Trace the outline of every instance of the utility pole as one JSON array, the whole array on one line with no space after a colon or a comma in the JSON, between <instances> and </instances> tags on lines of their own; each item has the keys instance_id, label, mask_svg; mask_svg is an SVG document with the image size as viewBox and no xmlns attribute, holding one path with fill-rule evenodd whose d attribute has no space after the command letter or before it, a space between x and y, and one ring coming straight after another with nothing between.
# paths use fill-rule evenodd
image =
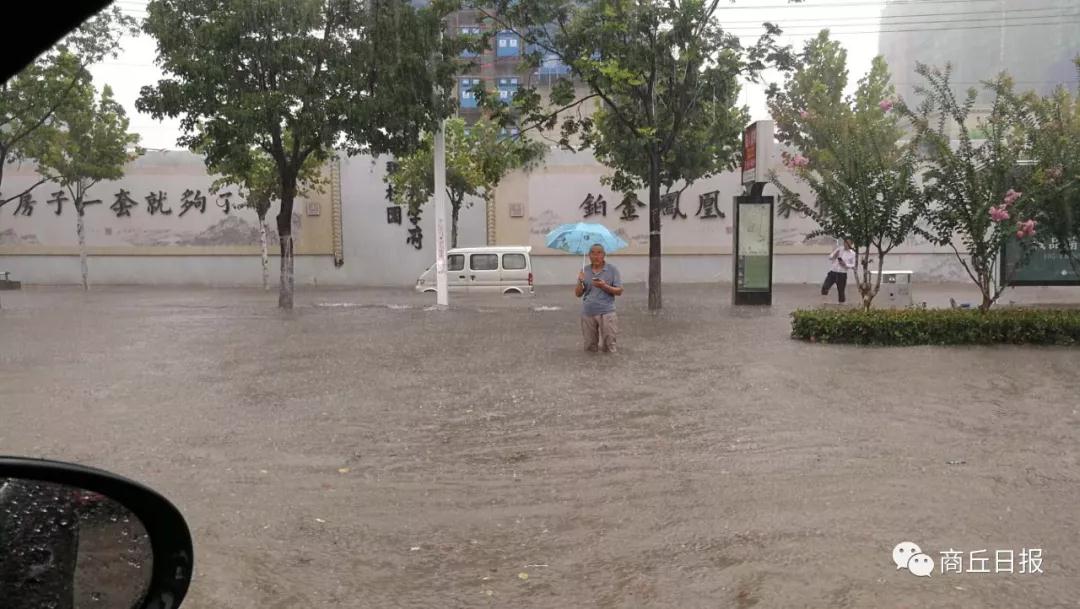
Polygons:
<instances>
[{"instance_id":1,"label":"utility pole","mask_svg":"<svg viewBox=\"0 0 1080 609\"><path fill-rule=\"evenodd\" d=\"M435 265L436 271L436 306L440 308L448 307L446 216L446 169L445 146L445 120L441 119L434 137L434 148L433 152L434 170L435 229L436 257ZM432 67L433 97L433 107L439 106L445 93L441 89L436 81L437 73L435 68L437 60L441 58L443 36L440 28L438 44L433 56Z\"/></svg>"}]
</instances>

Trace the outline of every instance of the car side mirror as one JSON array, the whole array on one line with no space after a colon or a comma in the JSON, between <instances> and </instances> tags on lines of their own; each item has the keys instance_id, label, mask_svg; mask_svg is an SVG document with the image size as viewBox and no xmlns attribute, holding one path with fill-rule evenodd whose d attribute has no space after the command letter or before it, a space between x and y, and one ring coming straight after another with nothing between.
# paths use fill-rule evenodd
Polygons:
<instances>
[{"instance_id":1,"label":"car side mirror","mask_svg":"<svg viewBox=\"0 0 1080 609\"><path fill-rule=\"evenodd\" d=\"M0 456L0 603L6 609L68 609L100 607L104 609L176 609L186 595L192 574L193 556L190 530L177 508L161 495L146 486L103 470L55 461Z\"/></svg>"}]
</instances>

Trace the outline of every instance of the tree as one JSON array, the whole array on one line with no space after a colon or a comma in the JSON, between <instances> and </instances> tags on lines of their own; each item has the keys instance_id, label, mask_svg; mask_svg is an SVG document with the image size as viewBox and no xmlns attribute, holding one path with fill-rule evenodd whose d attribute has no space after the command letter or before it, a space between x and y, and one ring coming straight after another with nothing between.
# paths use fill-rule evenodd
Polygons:
<instances>
[{"instance_id":1,"label":"tree","mask_svg":"<svg viewBox=\"0 0 1080 609\"><path fill-rule=\"evenodd\" d=\"M464 119L454 118L445 123L446 159L446 193L451 206L451 247L457 247L459 214L468 196L480 196L489 201L493 198L495 190L501 181L510 171L520 168L530 168L542 158L547 148L542 143L515 135L511 136L501 133L498 124L486 119L480 119L470 126L466 126ZM399 160L397 170L386 175L386 181L392 185L396 203L408 206L413 212L432 197L434 187L433 134L426 134L418 151Z\"/></svg>"},{"instance_id":2,"label":"tree","mask_svg":"<svg viewBox=\"0 0 1080 609\"><path fill-rule=\"evenodd\" d=\"M1080 274L1080 89L1074 95L1063 86L1046 96L1029 93L1022 98L1018 107L1029 126L1028 131L1031 156L1035 163L1029 194L1035 203L1034 216L1039 226L1044 227L1039 232L1038 241L1045 246L1058 249L1069 261L1075 272ZM1076 65L1080 74L1080 57Z\"/></svg>"},{"instance_id":3,"label":"tree","mask_svg":"<svg viewBox=\"0 0 1080 609\"><path fill-rule=\"evenodd\" d=\"M993 94L993 102L985 117L973 117L972 112L978 92L971 87L963 100L957 99L950 82L950 67L942 70L918 63L917 72L926 79L926 85L915 89L924 99L915 109L902 102L896 107L912 124L915 144L922 152L925 168L922 187L924 197L928 202L928 229L917 229L938 246L949 246L982 295L980 310L986 311L996 302L1019 266L1025 261L1035 234L1037 221L1031 219L1032 197L1022 194L1028 177L1021 164L1027 151L1025 125L1017 117L1012 81L1005 73L983 86ZM1018 238L1022 253L1013 263L1004 265L999 282L998 273L999 259L1006 242ZM956 245L957 238L963 244L963 253Z\"/></svg>"},{"instance_id":4,"label":"tree","mask_svg":"<svg viewBox=\"0 0 1080 609\"><path fill-rule=\"evenodd\" d=\"M462 43L451 37L440 43L441 17L453 7L439 1L419 11L403 0L236 0L226 3L215 0L151 0L143 30L157 39L157 61L168 77L142 89L137 108L157 118L182 116L180 145L205 151L207 166L229 165L256 146L272 158L280 186L280 205L276 219L281 251L280 307L288 309L293 305L293 261L292 214L301 172L310 156L327 157L336 146L344 146L350 155L358 152L408 154L418 143L421 133L429 131L452 110L452 99L435 95L436 85L448 91L457 66L453 59Z\"/></svg>"},{"instance_id":5,"label":"tree","mask_svg":"<svg viewBox=\"0 0 1080 609\"><path fill-rule=\"evenodd\" d=\"M263 149L251 148L248 155L236 154L224 159L220 164L207 166L210 172L221 176L212 183L210 191L217 194L229 186L239 187L238 193L246 202L242 205L253 209L257 214L260 231L262 278L263 290L269 290L269 272L268 233L266 217L274 201L281 201L281 183L272 158ZM308 157L297 178L297 196L305 196L312 191L321 192L325 181L321 170L325 159L314 154Z\"/></svg>"},{"instance_id":6,"label":"tree","mask_svg":"<svg viewBox=\"0 0 1080 609\"><path fill-rule=\"evenodd\" d=\"M789 51L774 44L779 28L765 23L765 33L754 47L744 48L736 36L723 30L717 18L718 0L688 0L661 2L610 0L581 3L571 0L497 0L489 18L520 36L537 51L530 54L532 64L538 64L544 53L567 64L574 79L587 87L587 94L577 95L571 78L554 83L548 107L533 87L517 91L511 106L500 114L504 122L519 121L528 128L552 129L561 122L561 145L570 148L593 147L598 159L617 170L610 183L626 193L644 185L649 190L649 309L661 309L661 186L670 187L681 180L689 182L733 167L737 157L738 134L745 119L744 110L735 107L739 77L754 77L768 65L787 66L792 58ZM566 111L591 101L600 105L594 116L566 115ZM500 109L489 99L484 104L495 112Z\"/></svg>"},{"instance_id":7,"label":"tree","mask_svg":"<svg viewBox=\"0 0 1080 609\"><path fill-rule=\"evenodd\" d=\"M121 35L134 32L134 18L123 15L118 7L112 7L97 14L59 42L12 78L0 85L0 187L6 164L35 160L27 152L32 149L41 150L41 140L51 139L55 114L73 96L78 96L81 88L92 80L87 67L100 61L107 56L117 56ZM7 197L0 195L0 207L29 193L44 182L42 178L20 193Z\"/></svg>"},{"instance_id":8,"label":"tree","mask_svg":"<svg viewBox=\"0 0 1080 609\"><path fill-rule=\"evenodd\" d=\"M799 194L784 184L774 171L770 180L781 191L780 213L795 211L813 219L819 227L809 237L826 235L853 239L861 264L855 274L863 308L868 310L879 289L885 256L909 237L925 209L916 181L918 166L912 146L901 141L906 136L892 107L895 93L884 58L875 57L870 72L861 79L854 95L843 97L842 92L847 85L846 52L838 42L829 39L828 31L822 31L817 38L807 43L796 70L787 78L783 91L772 91L769 103L780 141L799 150L798 154L784 153L785 162L798 180L807 184L815 199L813 203L804 202ZM876 275L870 272L876 260Z\"/></svg>"},{"instance_id":9,"label":"tree","mask_svg":"<svg viewBox=\"0 0 1080 609\"><path fill-rule=\"evenodd\" d=\"M84 222L86 205L101 204L101 200L87 200L87 194L92 187L103 180L116 180L124 176L124 166L143 153L136 146L140 136L128 132L129 121L122 106L114 100L111 87L104 86L99 100L95 101L95 89L90 81L78 85L55 114L55 128L47 139L41 138L31 154L38 160L38 170L42 177L57 184L68 193L75 212L82 282L84 290L88 289L88 274Z\"/></svg>"}]
</instances>

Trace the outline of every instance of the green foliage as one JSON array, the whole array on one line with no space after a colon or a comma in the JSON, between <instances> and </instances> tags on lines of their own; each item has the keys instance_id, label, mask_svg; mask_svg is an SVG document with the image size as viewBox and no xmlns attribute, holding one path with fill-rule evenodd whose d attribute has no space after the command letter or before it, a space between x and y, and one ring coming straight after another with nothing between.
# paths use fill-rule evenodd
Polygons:
<instances>
[{"instance_id":1,"label":"green foliage","mask_svg":"<svg viewBox=\"0 0 1080 609\"><path fill-rule=\"evenodd\" d=\"M561 0L498 1L494 20L522 35L536 49L534 62L545 52L559 58L588 89L588 94L576 95L569 79L560 80L551 90L550 105L574 107L589 101L599 104L592 116L552 112L532 90L522 88L509 108L503 108L492 97L488 109L506 118L515 117L523 124L551 129L561 127L561 145L576 149L591 147L599 160L617 171L612 183L625 193L648 186L650 150L660 157L659 183L668 188L681 181L692 181L735 167L739 136L748 116L744 108L735 107L739 91L738 77L754 77L767 61L786 63L791 59L772 39L778 30L769 29L758 46L746 50L737 37L723 30L716 17L717 3L699 0L677 3L647 3L613 0L583 4ZM544 28L530 27L545 22L552 24Z\"/></svg>"},{"instance_id":2,"label":"green foliage","mask_svg":"<svg viewBox=\"0 0 1080 609\"><path fill-rule=\"evenodd\" d=\"M219 164L208 165L208 172L219 176L211 185L210 191L217 193L227 188L238 187L240 196L250 207L254 209L260 221L264 221L274 201L281 201L281 181L272 158L263 149L251 148L248 155L237 154L231 155ZM297 196L304 196L310 192L322 192L327 180L322 171L325 160L316 153L306 159L297 180Z\"/></svg>"},{"instance_id":3,"label":"green foliage","mask_svg":"<svg viewBox=\"0 0 1080 609\"><path fill-rule=\"evenodd\" d=\"M818 131L822 127L829 127L828 123L820 122L835 112L843 110L850 115L850 100L843 99L843 91L848 86L849 76L846 64L847 52L839 42L830 39L828 30L822 30L815 39L807 41L801 54L797 57L794 69L787 77L783 90L774 86L767 92L771 114L776 124L776 138L800 150L810 151L823 150L815 161L816 167L831 159L825 156L829 149L823 145L830 142L830 133ZM891 89L880 92L891 94ZM804 110L809 116L803 119Z\"/></svg>"},{"instance_id":4,"label":"green foliage","mask_svg":"<svg viewBox=\"0 0 1080 609\"><path fill-rule=\"evenodd\" d=\"M183 133L178 144L205 153L207 167L243 168L256 147L272 160L280 185L280 205L276 220L281 249L282 278L278 306L292 308L292 210L309 158L326 159L337 146L350 152L408 154L419 144L420 136L453 111L453 101L437 92L450 90L457 69L456 54L465 43L455 37L441 38L442 19L455 5L440 0L418 10L405 0L233 0L150 0L143 29L157 40L157 62L168 77L142 89L136 107L156 118L179 117Z\"/></svg>"},{"instance_id":5,"label":"green foliage","mask_svg":"<svg viewBox=\"0 0 1080 609\"><path fill-rule=\"evenodd\" d=\"M880 274L871 275L871 265L881 271L886 255L910 236L925 207L916 182L918 166L911 146L902 142L903 133L898 116L881 103L893 101L894 92L885 60L878 56L852 96L841 96L847 84L846 54L839 42L830 40L826 30L807 43L794 71L787 78L784 89L770 91L770 107L780 141L797 149L808 164L800 167L787 152L783 154L795 178L808 186L815 199L809 204L774 172L770 179L780 192L780 213L795 211L813 219L819 228L807 236L811 238L823 235L853 239L860 263L856 276L864 308L869 308L880 287Z\"/></svg>"},{"instance_id":6,"label":"green foliage","mask_svg":"<svg viewBox=\"0 0 1080 609\"><path fill-rule=\"evenodd\" d=\"M135 20L122 14L119 8L113 7L103 11L87 21L43 54L14 77L0 85L0 180L6 163L36 160L32 154L47 149L47 142L56 136L56 114L69 100L79 105L85 102L86 87L90 86L91 76L87 68L108 56L117 56L121 35L134 32ZM43 179L21 193L0 198L0 206L18 198L42 183Z\"/></svg>"},{"instance_id":7,"label":"green foliage","mask_svg":"<svg viewBox=\"0 0 1080 609\"><path fill-rule=\"evenodd\" d=\"M846 310L798 310L793 313L792 337L813 342L896 346L962 344L1000 344L1080 345L1080 309L1063 310L1007 308L987 311L960 309Z\"/></svg>"},{"instance_id":8,"label":"green foliage","mask_svg":"<svg viewBox=\"0 0 1080 609\"><path fill-rule=\"evenodd\" d=\"M326 157L337 145L344 145L350 153L406 153L415 147L422 133L452 111L452 102L434 94L436 85L449 90L456 67L451 60L432 61L438 52L443 4L418 11L402 0L383 0L371 4L350 0L238 0L223 4L215 0L152 0L143 30L157 39L158 60L168 77L143 89L136 105L156 118L181 117L181 145L205 152L209 166L230 166L250 155L252 146L260 148L273 159L282 183L282 201L291 206L299 173L310 155ZM449 53L458 47L453 40L443 45Z\"/></svg>"},{"instance_id":9,"label":"green foliage","mask_svg":"<svg viewBox=\"0 0 1080 609\"><path fill-rule=\"evenodd\" d=\"M54 128L50 130L48 138L40 138L31 154L37 159L39 174L67 189L79 216L84 214L85 195L89 189L99 182L117 180L123 176L125 165L143 153L136 146L140 136L128 132L129 120L122 106L116 102L109 86L103 88L100 98L95 100L93 83L85 82L74 88L63 105L55 113Z\"/></svg>"},{"instance_id":10,"label":"green foliage","mask_svg":"<svg viewBox=\"0 0 1080 609\"><path fill-rule=\"evenodd\" d=\"M1044 246L1055 248L1068 257L1074 269L1080 273L1080 89L1074 95L1063 86L1046 96L1039 96L1033 93L1024 96L1020 108L1027 123L1031 156L1035 163L1029 193L1035 203L1034 216L1040 228L1037 239ZM1080 74L1080 57L1076 65Z\"/></svg>"},{"instance_id":11,"label":"green foliage","mask_svg":"<svg viewBox=\"0 0 1080 609\"><path fill-rule=\"evenodd\" d=\"M915 90L924 98L916 109L901 103L897 107L912 123L915 143L921 152L925 163L923 197L931 202L927 215L929 229L919 231L937 245L950 247L983 296L980 308L989 309L1004 290L1013 272L1026 259L1026 255L1006 269L999 284L997 277L999 258L1005 242L1016 237L1019 222L1030 218L1033 207L1032 196L1022 196L1008 208L1009 219L1001 222L992 220L991 208L999 208L1010 190L1024 193L1029 175L1020 164L1026 153L1026 126L1018 117L1012 80L1005 74L984 85L995 97L987 116L972 116L978 90L971 88L963 100L956 98L950 83L950 67L942 70L919 64L916 71L926 79L926 85ZM1033 240L1025 237L1020 243L1025 253ZM977 140L973 134L978 129L985 139ZM963 248L955 246L958 238Z\"/></svg>"},{"instance_id":12,"label":"green foliage","mask_svg":"<svg viewBox=\"0 0 1080 609\"><path fill-rule=\"evenodd\" d=\"M520 168L530 168L542 159L546 149L542 143L522 137L502 135L498 124L483 118L468 127L460 117L446 121L445 128L446 162L446 191L452 210L451 247L456 247L458 214L467 196L480 196L490 200L499 183L510 171ZM410 207L410 211L416 211L432 197L434 186L433 134L426 134L419 149L414 153L399 160L397 170L388 174L385 179L392 185L396 203Z\"/></svg>"},{"instance_id":13,"label":"green foliage","mask_svg":"<svg viewBox=\"0 0 1080 609\"><path fill-rule=\"evenodd\" d=\"M505 124L516 121L528 128L553 129L560 126L562 146L575 149L591 147L599 160L615 170L611 183L615 189L629 193L646 185L649 189L650 223L650 309L659 308L660 190L681 182L685 184L734 167L738 153L739 132L748 118L744 109L735 107L739 77L754 77L767 66L787 67L792 59L789 50L776 45L777 28L767 23L762 37L754 47L744 47L737 36L723 30L717 16L719 0L687 0L680 2L639 2L632 0L604 0L582 3L571 0L497 0L489 16L502 28L514 31L536 50L530 60L536 65L543 54L557 58L570 68L573 79L587 87L587 94L576 94L569 78L553 86L548 107L534 89L524 88L516 93L512 104L505 108L490 96L481 95L481 103ZM599 105L595 113L565 113L587 102Z\"/></svg>"}]
</instances>

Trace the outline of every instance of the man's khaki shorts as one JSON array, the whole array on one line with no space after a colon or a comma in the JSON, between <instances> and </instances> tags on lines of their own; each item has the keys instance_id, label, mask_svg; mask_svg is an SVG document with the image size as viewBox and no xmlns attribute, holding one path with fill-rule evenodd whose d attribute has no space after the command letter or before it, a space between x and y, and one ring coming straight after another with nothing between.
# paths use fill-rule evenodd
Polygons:
<instances>
[{"instance_id":1,"label":"man's khaki shorts","mask_svg":"<svg viewBox=\"0 0 1080 609\"><path fill-rule=\"evenodd\" d=\"M606 352L616 352L617 324L617 314L613 312L597 316L581 316L581 326L584 339L584 347L586 351L595 352L599 350Z\"/></svg>"}]
</instances>

